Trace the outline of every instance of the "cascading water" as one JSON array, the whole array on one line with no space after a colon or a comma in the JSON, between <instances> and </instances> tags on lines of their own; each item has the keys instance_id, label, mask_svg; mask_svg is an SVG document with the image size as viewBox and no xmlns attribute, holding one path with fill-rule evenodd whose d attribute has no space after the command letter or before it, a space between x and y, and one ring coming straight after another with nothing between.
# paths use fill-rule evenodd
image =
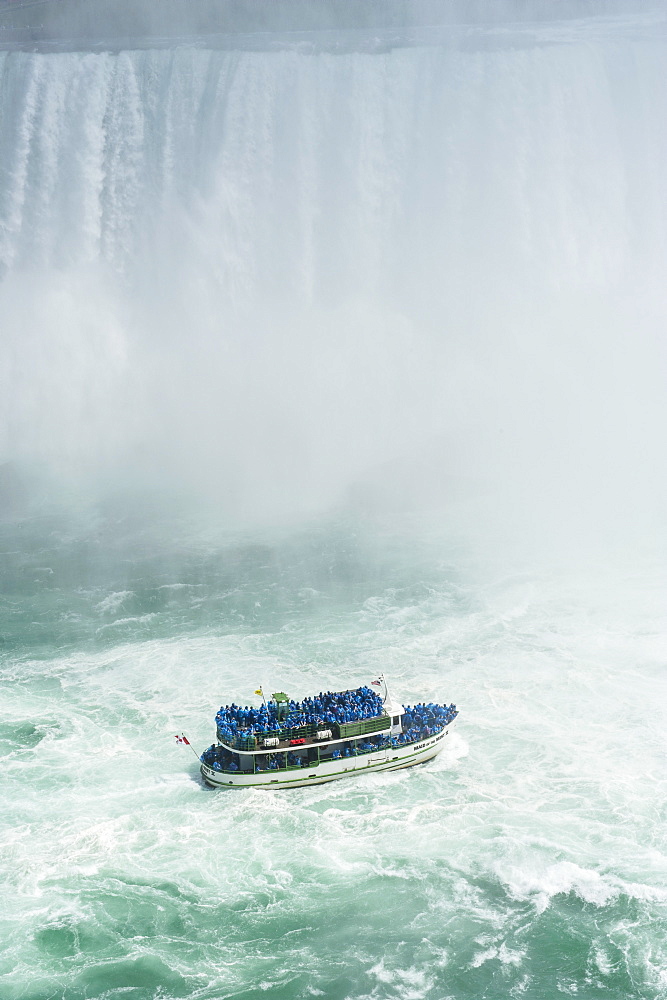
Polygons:
<instances>
[{"instance_id":1,"label":"cascading water","mask_svg":"<svg viewBox=\"0 0 667 1000\"><path fill-rule=\"evenodd\" d=\"M507 4L492 20L372 28L379 6L368 1L363 29L338 22L347 4L282 5L283 31L125 44L0 52L0 434L2 706L0 716L6 883L14 891L1 919L0 994L14 1000L186 997L302 998L635 997L665 996L664 707L664 524L664 274L667 255L665 17L658 4L576 19ZM328 687L356 686L381 670L404 701L455 700L462 712L451 752L421 770L292 793L206 794L195 764L168 743L185 726L199 750L211 742L213 714L222 701L250 701L257 683L300 697ZM402 16L428 8L415 2L390 7Z\"/></svg>"},{"instance_id":2,"label":"cascading water","mask_svg":"<svg viewBox=\"0 0 667 1000\"><path fill-rule=\"evenodd\" d=\"M644 477L649 463L634 452L637 437L654 442L658 382L639 404L646 369L657 368L665 245L663 48L640 37L627 43L583 33L559 44L471 46L472 51L445 45L374 52L150 50L113 54L12 52L3 55L2 306L4 328L2 450L7 459L31 460L77 476L144 470L148 478L218 489L252 506L260 493L287 507L330 503L369 466L445 443L441 461L460 474L507 477L507 461L539 467L549 479L575 475L586 462ZM646 311L641 339L635 335L637 301Z\"/></svg>"}]
</instances>

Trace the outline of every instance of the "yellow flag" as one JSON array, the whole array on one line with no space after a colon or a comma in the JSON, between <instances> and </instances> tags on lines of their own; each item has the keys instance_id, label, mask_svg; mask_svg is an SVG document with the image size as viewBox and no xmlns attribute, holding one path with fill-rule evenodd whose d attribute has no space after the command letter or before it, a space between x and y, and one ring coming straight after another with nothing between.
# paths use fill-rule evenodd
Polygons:
<instances>
[{"instance_id":1,"label":"yellow flag","mask_svg":"<svg viewBox=\"0 0 667 1000\"><path fill-rule=\"evenodd\" d=\"M263 693L261 688L257 690L256 689L254 693L257 695L261 696Z\"/></svg>"}]
</instances>

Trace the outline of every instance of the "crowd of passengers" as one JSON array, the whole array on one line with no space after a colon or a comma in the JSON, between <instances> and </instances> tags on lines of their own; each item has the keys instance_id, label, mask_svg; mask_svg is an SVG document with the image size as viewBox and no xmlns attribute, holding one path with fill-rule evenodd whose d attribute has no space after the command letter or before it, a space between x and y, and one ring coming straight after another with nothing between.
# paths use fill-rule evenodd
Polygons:
<instances>
[{"instance_id":1,"label":"crowd of passengers","mask_svg":"<svg viewBox=\"0 0 667 1000\"><path fill-rule=\"evenodd\" d=\"M334 723L347 723L375 717L383 713L383 699L368 687L363 686L355 690L342 692L323 692L312 698L307 698L300 702L289 700L287 717L279 722L276 703L263 704L258 708L238 706L234 704L221 707L216 716L216 723L219 735L229 740L237 736L268 735L282 729L290 729L313 725L323 729Z\"/></svg>"},{"instance_id":2,"label":"crowd of passengers","mask_svg":"<svg viewBox=\"0 0 667 1000\"><path fill-rule=\"evenodd\" d=\"M207 766L217 771L238 771L240 768L240 759L238 754L234 753L219 745L213 744L202 753L200 759Z\"/></svg>"},{"instance_id":3,"label":"crowd of passengers","mask_svg":"<svg viewBox=\"0 0 667 1000\"><path fill-rule=\"evenodd\" d=\"M431 703L420 703L415 706L407 706L402 717L403 732L392 736L385 734L355 741L350 741L336 747L331 754L331 759L341 759L368 753L390 747L399 747L425 739L439 732L455 718L458 713L455 705L443 706ZM286 767L308 766L307 756L294 751L270 753L256 758L255 771L276 770ZM202 754L201 761L217 771L238 771L240 766L239 755L214 744Z\"/></svg>"},{"instance_id":4,"label":"crowd of passengers","mask_svg":"<svg viewBox=\"0 0 667 1000\"><path fill-rule=\"evenodd\" d=\"M440 731L456 717L458 712L454 704L444 706L431 703L419 703L413 707L405 706L402 722L403 734L409 738L405 742L412 742L420 740Z\"/></svg>"}]
</instances>

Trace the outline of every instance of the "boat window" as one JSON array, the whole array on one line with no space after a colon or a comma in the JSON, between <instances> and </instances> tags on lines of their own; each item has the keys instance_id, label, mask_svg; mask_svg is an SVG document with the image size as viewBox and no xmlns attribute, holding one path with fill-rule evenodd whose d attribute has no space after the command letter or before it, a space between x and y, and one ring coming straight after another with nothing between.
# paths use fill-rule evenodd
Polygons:
<instances>
[{"instance_id":1,"label":"boat window","mask_svg":"<svg viewBox=\"0 0 667 1000\"><path fill-rule=\"evenodd\" d=\"M398 725L400 720L400 716L394 716L392 720L393 725Z\"/></svg>"}]
</instances>

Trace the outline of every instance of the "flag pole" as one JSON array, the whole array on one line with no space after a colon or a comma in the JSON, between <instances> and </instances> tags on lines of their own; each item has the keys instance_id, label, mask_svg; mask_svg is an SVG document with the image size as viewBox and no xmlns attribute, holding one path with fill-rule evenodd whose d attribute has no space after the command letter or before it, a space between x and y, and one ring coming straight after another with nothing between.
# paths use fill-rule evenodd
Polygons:
<instances>
[{"instance_id":1,"label":"flag pole","mask_svg":"<svg viewBox=\"0 0 667 1000\"><path fill-rule=\"evenodd\" d=\"M184 743L189 746L192 751L197 759L200 760L199 755L195 749L190 738L186 733L182 731L179 737L178 733L175 737L180 744Z\"/></svg>"},{"instance_id":2,"label":"flag pole","mask_svg":"<svg viewBox=\"0 0 667 1000\"><path fill-rule=\"evenodd\" d=\"M388 695L388 687L383 673L379 673L377 680L370 682L374 686L379 686L382 684L384 687L384 692L383 703L387 701Z\"/></svg>"},{"instance_id":3,"label":"flag pole","mask_svg":"<svg viewBox=\"0 0 667 1000\"><path fill-rule=\"evenodd\" d=\"M261 694L262 699L265 707L268 712L268 707L264 693L263 688L263 687L260 683L259 689L255 692L257 694Z\"/></svg>"}]
</instances>

